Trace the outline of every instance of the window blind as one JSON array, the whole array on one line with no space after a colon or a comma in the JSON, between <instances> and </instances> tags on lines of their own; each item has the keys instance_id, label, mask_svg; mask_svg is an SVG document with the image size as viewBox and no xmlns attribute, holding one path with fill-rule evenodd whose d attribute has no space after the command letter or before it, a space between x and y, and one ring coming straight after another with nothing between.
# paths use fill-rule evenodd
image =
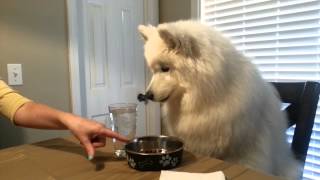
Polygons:
<instances>
[{"instance_id":1,"label":"window blind","mask_svg":"<svg viewBox=\"0 0 320 180\"><path fill-rule=\"evenodd\" d=\"M251 59L253 63L257 66L264 78L269 81L298 81L307 80L320 81L320 0L201 0L201 20L209 25L214 27L228 37L238 49ZM318 104L318 110L316 114L315 122L303 174L303 179L320 179L320 113ZM293 131L291 127L287 132L290 142L292 138Z\"/></svg>"}]
</instances>

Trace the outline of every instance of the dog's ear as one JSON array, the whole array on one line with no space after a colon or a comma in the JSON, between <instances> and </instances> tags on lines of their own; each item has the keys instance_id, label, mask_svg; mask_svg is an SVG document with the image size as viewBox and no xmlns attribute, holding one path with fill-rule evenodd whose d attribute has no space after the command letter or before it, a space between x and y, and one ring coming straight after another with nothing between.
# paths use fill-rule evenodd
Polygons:
<instances>
[{"instance_id":1,"label":"dog's ear","mask_svg":"<svg viewBox=\"0 0 320 180\"><path fill-rule=\"evenodd\" d=\"M174 37L168 30L164 29L160 29L159 32L159 34L161 38L165 43L167 46L169 50L178 50L180 48L181 44L180 40L179 39L179 38Z\"/></svg>"},{"instance_id":2,"label":"dog's ear","mask_svg":"<svg viewBox=\"0 0 320 180\"><path fill-rule=\"evenodd\" d=\"M165 29L161 29L158 31L161 38L165 43L167 46L169 50L173 50L180 54L185 56L186 57L195 58L199 57L200 53L200 51L195 38L188 36L181 35L179 36L175 36L167 30Z\"/></svg>"},{"instance_id":3,"label":"dog's ear","mask_svg":"<svg viewBox=\"0 0 320 180\"><path fill-rule=\"evenodd\" d=\"M150 25L148 26L143 25L139 25L138 28L139 31L141 36L145 42L146 40L147 42L148 38L152 32L153 29L154 31L154 27Z\"/></svg>"}]
</instances>

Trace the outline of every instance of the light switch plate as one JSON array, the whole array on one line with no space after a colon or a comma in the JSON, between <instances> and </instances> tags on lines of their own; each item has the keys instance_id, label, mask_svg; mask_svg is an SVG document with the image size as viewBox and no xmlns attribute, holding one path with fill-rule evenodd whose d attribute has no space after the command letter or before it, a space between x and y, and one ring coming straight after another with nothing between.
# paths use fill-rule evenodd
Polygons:
<instances>
[{"instance_id":1,"label":"light switch plate","mask_svg":"<svg viewBox=\"0 0 320 180\"><path fill-rule=\"evenodd\" d=\"M7 64L8 78L8 84L11 85L21 85L23 84L22 73L22 68L21 64Z\"/></svg>"}]
</instances>

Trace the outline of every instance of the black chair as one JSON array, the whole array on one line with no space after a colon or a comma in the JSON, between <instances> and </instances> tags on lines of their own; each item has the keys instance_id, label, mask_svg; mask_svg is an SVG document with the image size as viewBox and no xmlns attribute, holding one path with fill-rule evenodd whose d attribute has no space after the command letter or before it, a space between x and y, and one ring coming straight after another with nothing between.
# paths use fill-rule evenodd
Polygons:
<instances>
[{"instance_id":1,"label":"black chair","mask_svg":"<svg viewBox=\"0 0 320 180\"><path fill-rule=\"evenodd\" d=\"M289 120L289 127L295 124L296 126L294 132L291 148L293 151L297 159L304 163L306 159L308 149L314 123L315 116L319 97L320 89L320 84L317 82L308 81L306 82L272 82L272 83L278 91L282 102L290 103L290 106L286 108L287 115Z\"/></svg>"}]
</instances>

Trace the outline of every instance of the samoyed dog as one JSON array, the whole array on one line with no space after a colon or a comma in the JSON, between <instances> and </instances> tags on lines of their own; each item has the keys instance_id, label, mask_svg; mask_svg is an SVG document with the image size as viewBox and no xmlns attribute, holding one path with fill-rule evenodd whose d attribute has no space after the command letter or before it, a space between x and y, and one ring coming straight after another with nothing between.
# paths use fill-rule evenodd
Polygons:
<instances>
[{"instance_id":1,"label":"samoyed dog","mask_svg":"<svg viewBox=\"0 0 320 180\"><path fill-rule=\"evenodd\" d=\"M240 164L275 175L286 177L290 179L297 179L299 173L298 164L293 155L286 140L285 131L287 127L287 119L280 109L281 104L275 89L262 79L255 67L246 57L236 50L232 44L217 31L199 22L193 21L179 21L177 22L161 24L157 27L140 25L138 28L145 42L144 48L146 61L153 75L146 92L146 97L154 101L162 103L162 114L166 130L169 135L176 136L183 140L187 150L197 154L209 156Z\"/></svg>"}]
</instances>

